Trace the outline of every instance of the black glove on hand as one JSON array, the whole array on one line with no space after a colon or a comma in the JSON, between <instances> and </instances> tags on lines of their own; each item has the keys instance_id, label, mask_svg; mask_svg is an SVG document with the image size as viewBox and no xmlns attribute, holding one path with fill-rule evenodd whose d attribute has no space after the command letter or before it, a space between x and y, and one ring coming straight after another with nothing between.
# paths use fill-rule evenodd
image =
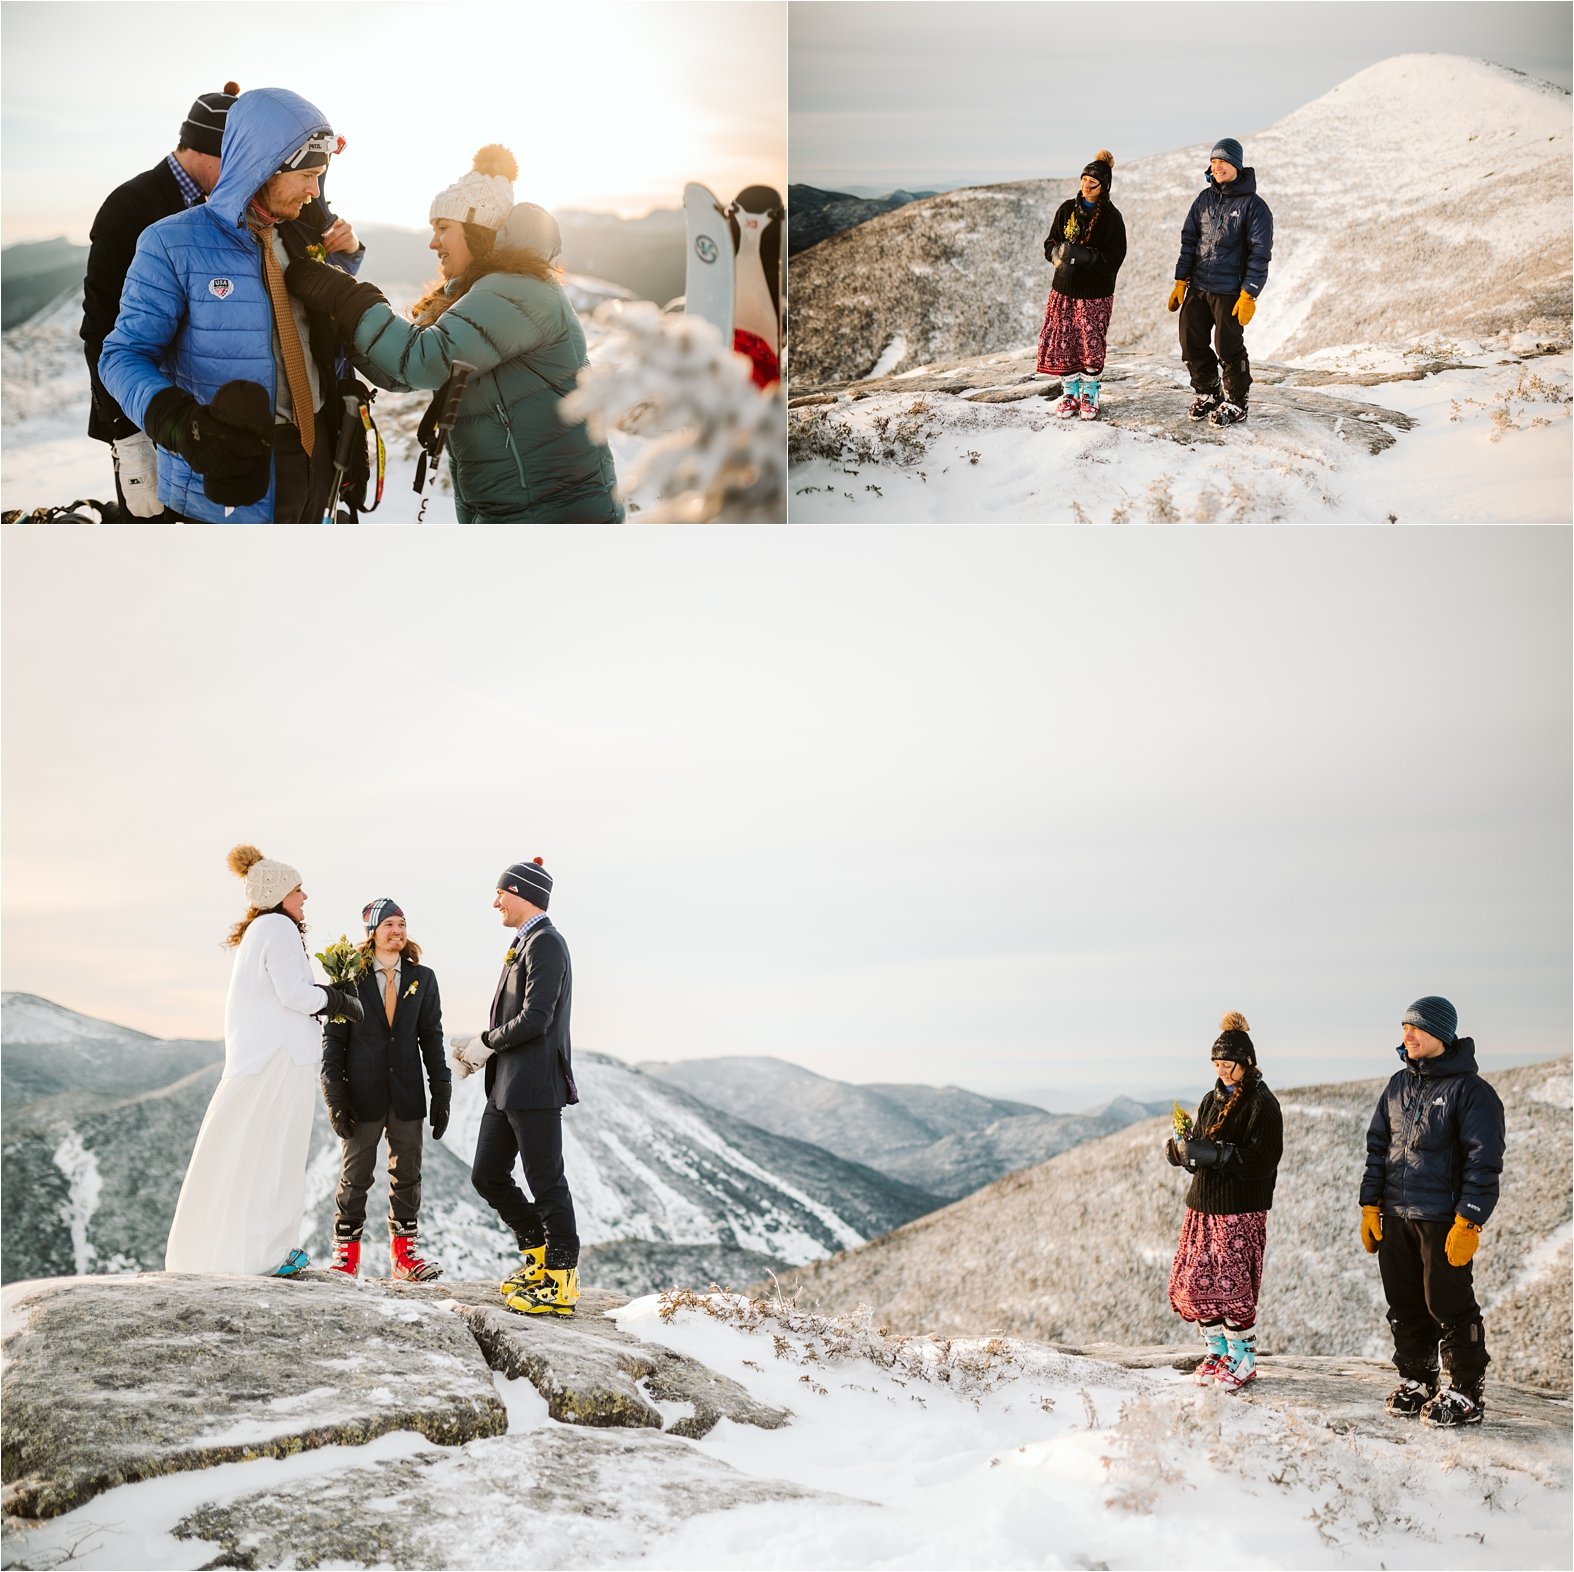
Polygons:
<instances>
[{"instance_id":1,"label":"black glove on hand","mask_svg":"<svg viewBox=\"0 0 1574 1572\"><path fill-rule=\"evenodd\" d=\"M1191 1137L1180 1144L1189 1168L1222 1167L1235 1160L1236 1150L1231 1143L1221 1143L1198 1137Z\"/></svg>"},{"instance_id":2,"label":"black glove on hand","mask_svg":"<svg viewBox=\"0 0 1574 1572\"><path fill-rule=\"evenodd\" d=\"M336 1134L343 1140L349 1140L355 1133L356 1121L350 1101L348 1088L345 1082L323 1079L322 1086L330 1123Z\"/></svg>"},{"instance_id":3,"label":"black glove on hand","mask_svg":"<svg viewBox=\"0 0 1574 1572\"><path fill-rule=\"evenodd\" d=\"M237 380L224 384L207 406L179 388L162 389L147 405L144 429L162 446L179 454L204 480L204 492L220 506L248 506L262 500L269 487L274 423L269 392L256 383Z\"/></svg>"},{"instance_id":4,"label":"black glove on hand","mask_svg":"<svg viewBox=\"0 0 1574 1572\"><path fill-rule=\"evenodd\" d=\"M449 1122L451 1103L451 1083L441 1083L431 1087L431 1097L430 1120L432 1133L434 1141L441 1141Z\"/></svg>"},{"instance_id":5,"label":"black glove on hand","mask_svg":"<svg viewBox=\"0 0 1574 1572\"><path fill-rule=\"evenodd\" d=\"M341 337L348 341L352 341L361 316L374 304L387 302L384 294L374 285L357 281L336 267L306 259L291 261L285 272L286 289L309 308L330 314Z\"/></svg>"},{"instance_id":6,"label":"black glove on hand","mask_svg":"<svg viewBox=\"0 0 1574 1572\"><path fill-rule=\"evenodd\" d=\"M363 1021L365 1012L360 1000L354 991L338 985L320 983L328 997L327 1002L316 1014L320 1017L344 1016L350 1022L359 1023Z\"/></svg>"}]
</instances>

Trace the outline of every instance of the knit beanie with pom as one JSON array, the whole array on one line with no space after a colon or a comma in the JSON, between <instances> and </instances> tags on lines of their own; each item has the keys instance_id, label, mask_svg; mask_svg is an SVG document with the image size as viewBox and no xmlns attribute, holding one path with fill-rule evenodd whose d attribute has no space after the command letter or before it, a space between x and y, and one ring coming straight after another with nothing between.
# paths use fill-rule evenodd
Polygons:
<instances>
[{"instance_id":1,"label":"knit beanie with pom","mask_svg":"<svg viewBox=\"0 0 1574 1572\"><path fill-rule=\"evenodd\" d=\"M223 91L198 95L178 134L178 144L215 157L220 156L227 115L241 89L236 82L227 82Z\"/></svg>"},{"instance_id":2,"label":"knit beanie with pom","mask_svg":"<svg viewBox=\"0 0 1574 1572\"><path fill-rule=\"evenodd\" d=\"M1257 1064L1254 1046L1248 1034L1249 1027L1245 1017L1238 1012L1228 1012L1221 1021L1222 1032L1213 1045L1211 1053L1212 1058L1250 1067Z\"/></svg>"},{"instance_id":3,"label":"knit beanie with pom","mask_svg":"<svg viewBox=\"0 0 1574 1572\"><path fill-rule=\"evenodd\" d=\"M244 881L245 895L250 906L262 911L272 910L302 882L301 874L287 863L266 858L255 846L239 845L230 850L228 861L229 869Z\"/></svg>"},{"instance_id":4,"label":"knit beanie with pom","mask_svg":"<svg viewBox=\"0 0 1574 1572\"><path fill-rule=\"evenodd\" d=\"M433 222L442 219L463 223L470 223L495 231L503 225L514 206L513 183L518 173L517 160L507 148L499 144L489 144L476 153L471 172L438 194L431 205L429 220Z\"/></svg>"},{"instance_id":5,"label":"knit beanie with pom","mask_svg":"<svg viewBox=\"0 0 1574 1572\"><path fill-rule=\"evenodd\" d=\"M499 876L497 889L517 895L543 910L548 909L553 883L552 876L545 870L541 856L530 861L514 863Z\"/></svg>"},{"instance_id":6,"label":"knit beanie with pom","mask_svg":"<svg viewBox=\"0 0 1574 1572\"><path fill-rule=\"evenodd\" d=\"M1081 172L1099 181L1101 188L1101 195L1107 197L1110 192L1114 162L1113 156L1108 150L1099 150Z\"/></svg>"}]
</instances>

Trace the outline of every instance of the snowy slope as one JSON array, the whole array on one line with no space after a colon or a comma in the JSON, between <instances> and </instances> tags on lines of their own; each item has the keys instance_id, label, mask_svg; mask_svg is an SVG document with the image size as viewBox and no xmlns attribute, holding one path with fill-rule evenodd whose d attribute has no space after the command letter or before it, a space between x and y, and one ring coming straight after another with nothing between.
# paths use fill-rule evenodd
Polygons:
<instances>
[{"instance_id":1,"label":"snowy slope","mask_svg":"<svg viewBox=\"0 0 1574 1572\"><path fill-rule=\"evenodd\" d=\"M1368 342L1410 343L1431 332L1481 340L1506 329L1567 333L1570 309L1571 124L1568 92L1487 62L1448 55L1404 55L1372 66L1242 144L1275 219L1274 262L1247 340L1254 358L1293 359L1329 345ZM1036 342L1050 283L1041 245L1054 209L1072 190L1069 182L1028 181L960 190L912 204L824 242L793 261L794 393L866 376L898 336L906 348L894 371ZM1117 286L1110 336L1111 356L1178 356L1176 318L1166 312L1182 221L1206 174L1208 143L1126 161L1117 145L1112 196L1125 221L1130 249Z\"/></svg>"},{"instance_id":2,"label":"snowy slope","mask_svg":"<svg viewBox=\"0 0 1574 1572\"><path fill-rule=\"evenodd\" d=\"M0 1029L6 1049L21 1044L42 1044L110 1042L120 1045L135 1041L150 1042L154 1040L146 1034L80 1014L37 996L18 992L6 992L0 998Z\"/></svg>"},{"instance_id":3,"label":"snowy slope","mask_svg":"<svg viewBox=\"0 0 1574 1572\"><path fill-rule=\"evenodd\" d=\"M1167 1284L1190 1178L1163 1158L1168 1120L1139 1123L1000 1181L862 1248L817 1264L783 1283L805 1303L841 1313L863 1304L891 1328L966 1335L1000 1332L1070 1343L1146 1344L1174 1340L1186 1330L1168 1305ZM1281 1091L1286 1143L1269 1222L1259 1330L1262 1346L1311 1354L1383 1356L1389 1348L1376 1265L1359 1244L1357 1193L1365 1158L1365 1133L1382 1084L1374 1080ZM1485 1311L1494 1374L1568 1391L1571 1383L1571 1096L1570 1060L1497 1070L1489 1059L1482 1070L1505 1101L1509 1147L1499 1202L1475 1261L1477 1291ZM953 1292L958 1281L976 1285L966 1297Z\"/></svg>"},{"instance_id":4,"label":"snowy slope","mask_svg":"<svg viewBox=\"0 0 1574 1572\"><path fill-rule=\"evenodd\" d=\"M575 1057L583 1104L565 1113L565 1160L582 1240L620 1285L644 1290L659 1281L757 1278L766 1265L798 1265L862 1242L939 1205L934 1196L814 1147L758 1129L605 1055L583 1053ZM189 1153L221 1070L223 1045L166 1043L134 1034L81 1039L96 1023L29 995L4 996L4 1186L10 1202L2 1241L4 1281L82 1271L158 1270ZM513 1243L471 1186L468 1172L485 1097L479 1076L456 1084L451 1125L442 1143L426 1141L421 1219L426 1245L451 1276L489 1278ZM319 1105L315 1113L308 1172L305 1246L316 1259L329 1252L340 1148ZM368 1202L368 1249L381 1262L386 1176L379 1174ZM10 1048L12 1011L24 1031L50 1039Z\"/></svg>"}]
</instances>

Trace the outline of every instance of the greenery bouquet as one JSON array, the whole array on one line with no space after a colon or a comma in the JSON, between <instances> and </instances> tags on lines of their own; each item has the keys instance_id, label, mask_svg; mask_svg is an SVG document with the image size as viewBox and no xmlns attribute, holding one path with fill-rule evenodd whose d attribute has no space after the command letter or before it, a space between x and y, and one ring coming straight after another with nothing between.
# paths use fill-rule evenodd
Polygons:
<instances>
[{"instance_id":1,"label":"greenery bouquet","mask_svg":"<svg viewBox=\"0 0 1574 1572\"><path fill-rule=\"evenodd\" d=\"M351 986L365 969L366 963L358 948L349 941L346 935L341 934L338 940L316 953L316 958L321 965L329 981L338 986ZM347 1018L336 1014L330 1018L333 1024L343 1024Z\"/></svg>"}]
</instances>

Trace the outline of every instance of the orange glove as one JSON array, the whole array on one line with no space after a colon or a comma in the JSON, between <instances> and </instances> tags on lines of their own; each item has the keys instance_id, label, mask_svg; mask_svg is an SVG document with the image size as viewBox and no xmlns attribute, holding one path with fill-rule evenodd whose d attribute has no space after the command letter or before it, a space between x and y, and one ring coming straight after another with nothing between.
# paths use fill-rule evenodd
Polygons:
<instances>
[{"instance_id":1,"label":"orange glove","mask_svg":"<svg viewBox=\"0 0 1574 1572\"><path fill-rule=\"evenodd\" d=\"M1375 1253L1378 1245L1382 1238L1382 1229L1381 1208L1376 1205L1362 1206L1361 1231L1361 1241L1367 1253Z\"/></svg>"},{"instance_id":2,"label":"orange glove","mask_svg":"<svg viewBox=\"0 0 1574 1572\"><path fill-rule=\"evenodd\" d=\"M1250 323L1255 311L1255 300L1242 288L1231 314L1239 320L1243 328Z\"/></svg>"},{"instance_id":3,"label":"orange glove","mask_svg":"<svg viewBox=\"0 0 1574 1572\"><path fill-rule=\"evenodd\" d=\"M1463 1267L1471 1260L1479 1244L1480 1226L1457 1215L1445 1241L1445 1254L1450 1266Z\"/></svg>"},{"instance_id":4,"label":"orange glove","mask_svg":"<svg viewBox=\"0 0 1574 1572\"><path fill-rule=\"evenodd\" d=\"M1188 284L1188 280L1176 280L1168 301L1167 310L1173 312L1179 310L1184 300Z\"/></svg>"}]
</instances>

